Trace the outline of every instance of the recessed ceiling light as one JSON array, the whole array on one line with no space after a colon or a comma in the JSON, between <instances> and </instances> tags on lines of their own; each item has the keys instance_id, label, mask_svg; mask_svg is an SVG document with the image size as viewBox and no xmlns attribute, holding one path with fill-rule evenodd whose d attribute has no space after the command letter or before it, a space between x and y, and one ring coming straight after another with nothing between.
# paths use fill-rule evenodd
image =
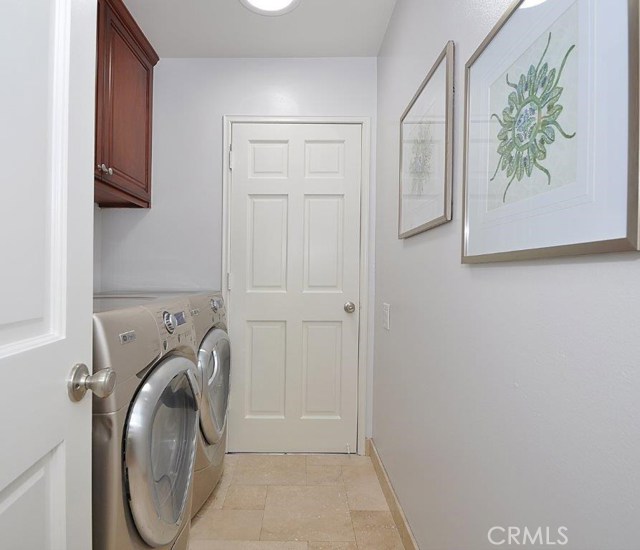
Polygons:
<instances>
[{"instance_id":1,"label":"recessed ceiling light","mask_svg":"<svg viewBox=\"0 0 640 550\"><path fill-rule=\"evenodd\" d=\"M277 16L285 14L296 8L300 2L300 0L239 0L245 7L254 12L262 15L271 16Z\"/></svg>"},{"instance_id":2,"label":"recessed ceiling light","mask_svg":"<svg viewBox=\"0 0 640 550\"><path fill-rule=\"evenodd\" d=\"M545 2L547 0L524 0L524 1L520 6L520 7L525 9L537 6Z\"/></svg>"}]
</instances>

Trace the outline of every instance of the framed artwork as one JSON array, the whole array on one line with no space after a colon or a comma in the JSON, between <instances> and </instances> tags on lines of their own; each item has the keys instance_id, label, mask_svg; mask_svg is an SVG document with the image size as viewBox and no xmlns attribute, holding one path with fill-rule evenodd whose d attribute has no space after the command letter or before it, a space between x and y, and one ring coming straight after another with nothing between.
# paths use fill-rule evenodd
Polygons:
<instances>
[{"instance_id":1,"label":"framed artwork","mask_svg":"<svg viewBox=\"0 0 640 550\"><path fill-rule=\"evenodd\" d=\"M462 261L468 263L513 260L638 249L638 0L517 0L512 5L466 64L465 105L464 197Z\"/></svg>"},{"instance_id":2,"label":"framed artwork","mask_svg":"<svg viewBox=\"0 0 640 550\"><path fill-rule=\"evenodd\" d=\"M402 116L400 124L400 160L398 237L403 239L432 228L451 220L452 215L453 122L454 68L454 43L449 41L424 80Z\"/></svg>"}]
</instances>

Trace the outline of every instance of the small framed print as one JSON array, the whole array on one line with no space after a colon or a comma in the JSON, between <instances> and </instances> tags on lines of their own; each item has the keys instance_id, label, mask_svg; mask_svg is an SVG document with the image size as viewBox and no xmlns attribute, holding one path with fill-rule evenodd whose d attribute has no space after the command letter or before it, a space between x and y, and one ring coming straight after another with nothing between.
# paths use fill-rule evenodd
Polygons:
<instances>
[{"instance_id":1,"label":"small framed print","mask_svg":"<svg viewBox=\"0 0 640 550\"><path fill-rule=\"evenodd\" d=\"M400 124L400 161L398 238L403 239L450 221L452 217L453 128L454 62L454 43L449 41L424 80L402 116Z\"/></svg>"},{"instance_id":2,"label":"small framed print","mask_svg":"<svg viewBox=\"0 0 640 550\"><path fill-rule=\"evenodd\" d=\"M519 0L514 2L466 65L465 100L464 205L462 261L466 263L489 262L638 249L638 0Z\"/></svg>"}]
</instances>

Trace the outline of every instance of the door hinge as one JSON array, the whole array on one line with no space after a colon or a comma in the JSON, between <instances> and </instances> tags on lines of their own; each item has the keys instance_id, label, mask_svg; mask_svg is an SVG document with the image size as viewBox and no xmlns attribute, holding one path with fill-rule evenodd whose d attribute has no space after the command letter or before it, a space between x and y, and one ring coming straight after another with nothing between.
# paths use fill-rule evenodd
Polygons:
<instances>
[{"instance_id":1,"label":"door hinge","mask_svg":"<svg viewBox=\"0 0 640 550\"><path fill-rule=\"evenodd\" d=\"M229 151L228 162L229 170L232 171L233 169L233 154L232 147L229 147Z\"/></svg>"},{"instance_id":2,"label":"door hinge","mask_svg":"<svg viewBox=\"0 0 640 550\"><path fill-rule=\"evenodd\" d=\"M227 273L227 277L226 275L227 281L227 290L231 290L231 273Z\"/></svg>"}]
</instances>

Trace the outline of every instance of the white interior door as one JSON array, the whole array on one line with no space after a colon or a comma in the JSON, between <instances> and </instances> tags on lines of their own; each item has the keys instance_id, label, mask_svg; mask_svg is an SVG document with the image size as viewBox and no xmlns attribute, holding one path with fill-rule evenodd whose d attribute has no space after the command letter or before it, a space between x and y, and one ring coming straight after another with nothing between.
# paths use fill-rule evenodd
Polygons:
<instances>
[{"instance_id":1,"label":"white interior door","mask_svg":"<svg viewBox=\"0 0 640 550\"><path fill-rule=\"evenodd\" d=\"M229 299L230 338L232 345L231 393L229 419L229 447L231 451L270 452L355 452L357 439L361 157L363 148L360 124L322 124L234 123L232 129L233 161L230 188L230 230L229 257L231 288ZM345 303L352 302L356 310L347 312Z\"/></svg>"},{"instance_id":2,"label":"white interior door","mask_svg":"<svg viewBox=\"0 0 640 550\"><path fill-rule=\"evenodd\" d=\"M91 548L91 398L73 404L67 395L66 378L75 362L91 362L92 231L96 0L2 0L0 7L0 122L0 176L2 180L0 204L0 254L2 269L0 280L0 378L2 385L0 408L0 548L10 550L86 550Z\"/></svg>"}]
</instances>

